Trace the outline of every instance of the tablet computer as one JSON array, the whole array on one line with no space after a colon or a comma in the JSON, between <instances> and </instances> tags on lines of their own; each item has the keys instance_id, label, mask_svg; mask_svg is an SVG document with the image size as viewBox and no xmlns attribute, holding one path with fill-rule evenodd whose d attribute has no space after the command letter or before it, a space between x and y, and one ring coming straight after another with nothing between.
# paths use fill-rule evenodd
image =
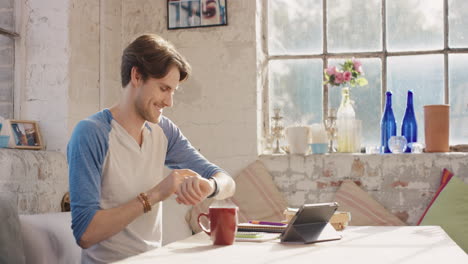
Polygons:
<instances>
[{"instance_id":1,"label":"tablet computer","mask_svg":"<svg viewBox=\"0 0 468 264\"><path fill-rule=\"evenodd\" d=\"M281 235L281 242L288 243L313 243L341 239L341 235L337 232L329 222L331 217L337 209L339 205L335 202L329 203L305 204L301 206Z\"/></svg>"}]
</instances>

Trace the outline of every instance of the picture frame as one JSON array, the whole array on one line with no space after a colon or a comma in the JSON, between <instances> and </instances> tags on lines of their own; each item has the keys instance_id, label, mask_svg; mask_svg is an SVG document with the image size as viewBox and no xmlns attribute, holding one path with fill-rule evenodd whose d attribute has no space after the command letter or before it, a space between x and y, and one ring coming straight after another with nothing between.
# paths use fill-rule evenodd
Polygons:
<instances>
[{"instance_id":1,"label":"picture frame","mask_svg":"<svg viewBox=\"0 0 468 264\"><path fill-rule=\"evenodd\" d=\"M168 30L177 29L202 27L225 26L228 24L227 5L227 0L167 0L167 26Z\"/></svg>"},{"instance_id":2,"label":"picture frame","mask_svg":"<svg viewBox=\"0 0 468 264\"><path fill-rule=\"evenodd\" d=\"M22 149L42 150L44 147L38 123L35 121L26 120L6 119L3 125L3 129L2 134L10 136L8 144L8 148Z\"/></svg>"}]
</instances>

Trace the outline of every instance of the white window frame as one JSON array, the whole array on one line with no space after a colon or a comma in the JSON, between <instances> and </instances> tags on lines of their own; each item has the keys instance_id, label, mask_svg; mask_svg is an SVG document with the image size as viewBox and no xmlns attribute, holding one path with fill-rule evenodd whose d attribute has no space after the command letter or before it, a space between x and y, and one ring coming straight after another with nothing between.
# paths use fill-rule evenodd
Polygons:
<instances>
[{"instance_id":1,"label":"white window frame","mask_svg":"<svg viewBox=\"0 0 468 264\"><path fill-rule=\"evenodd\" d=\"M386 11L386 0L382 0L381 13L382 17L382 21L381 25L382 29L382 50L375 52L352 52L334 53L328 52L327 41L327 0L322 0L323 30L323 50L321 54L317 54L309 55L305 54L301 55L278 55L270 56L268 50L268 4L269 0L261 0L261 22L260 32L262 42L260 48L260 62L262 73L262 77L259 84L262 88L263 98L262 108L263 112L263 137L266 138L270 132L270 107L268 69L269 62L273 60L312 59L322 59L324 69L328 68L328 60L353 57L358 58L377 58L381 59L382 65L381 74L382 78L381 83L381 111L383 111L385 96L387 89L387 63L388 57L442 54L444 55L444 103L449 105L449 67L448 58L450 54L464 53L468 55L468 48L449 48L448 42L449 40L449 27L448 12L449 14L448 0L443 0L443 16L444 24L443 28L444 44L443 49L419 51L390 52L387 50ZM328 85L323 84L323 109L323 120L328 114Z\"/></svg>"},{"instance_id":2,"label":"white window frame","mask_svg":"<svg viewBox=\"0 0 468 264\"><path fill-rule=\"evenodd\" d=\"M13 108L13 117L15 118L19 116L19 102L20 104L18 93L19 95L18 84L22 81L18 73L19 67L19 57L21 49L19 49L18 44L21 37L17 32L19 28L19 17L21 17L21 12L23 5L23 1L17 1L15 0L13 4L14 4L14 17L13 19L15 23L14 24L16 32L5 29L0 26L0 35L3 35L9 37L14 40L14 64L13 68L14 72L14 78L13 83L14 81L13 92L13 102L12 100Z\"/></svg>"}]
</instances>

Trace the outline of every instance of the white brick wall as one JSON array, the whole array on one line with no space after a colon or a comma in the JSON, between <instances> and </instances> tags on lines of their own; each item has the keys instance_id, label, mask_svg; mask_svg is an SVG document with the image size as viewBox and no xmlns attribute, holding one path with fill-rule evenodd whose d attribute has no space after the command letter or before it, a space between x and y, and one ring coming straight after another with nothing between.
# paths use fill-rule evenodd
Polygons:
<instances>
[{"instance_id":1,"label":"white brick wall","mask_svg":"<svg viewBox=\"0 0 468 264\"><path fill-rule=\"evenodd\" d=\"M415 224L429 203L440 184L441 175L443 168L449 169L458 177L468 183L468 153L440 153L371 155L367 154L352 154L334 153L336 154L302 156L294 155L270 156L260 156L260 159L270 171L277 186L287 199L290 206L297 207L304 203L331 202L338 187L344 179L349 179L354 181L390 211L409 224Z\"/></svg>"},{"instance_id":2,"label":"white brick wall","mask_svg":"<svg viewBox=\"0 0 468 264\"><path fill-rule=\"evenodd\" d=\"M32 214L54 212L61 212L60 202L63 196L68 190L68 170L65 156L61 153L48 151L30 151L6 149L0 148L0 192L17 203L19 213L24 214Z\"/></svg>"}]
</instances>

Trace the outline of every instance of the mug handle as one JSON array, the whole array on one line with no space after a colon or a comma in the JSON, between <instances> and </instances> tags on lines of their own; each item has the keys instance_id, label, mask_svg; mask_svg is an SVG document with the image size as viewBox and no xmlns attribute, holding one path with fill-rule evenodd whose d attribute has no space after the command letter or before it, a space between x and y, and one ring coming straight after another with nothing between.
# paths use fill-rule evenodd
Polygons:
<instances>
[{"instance_id":1,"label":"mug handle","mask_svg":"<svg viewBox=\"0 0 468 264\"><path fill-rule=\"evenodd\" d=\"M199 215L197 220L198 224L202 230L210 236L211 236L211 230L205 228L200 222L200 218L203 216L207 217L209 220L209 214L202 213L200 214Z\"/></svg>"}]
</instances>

